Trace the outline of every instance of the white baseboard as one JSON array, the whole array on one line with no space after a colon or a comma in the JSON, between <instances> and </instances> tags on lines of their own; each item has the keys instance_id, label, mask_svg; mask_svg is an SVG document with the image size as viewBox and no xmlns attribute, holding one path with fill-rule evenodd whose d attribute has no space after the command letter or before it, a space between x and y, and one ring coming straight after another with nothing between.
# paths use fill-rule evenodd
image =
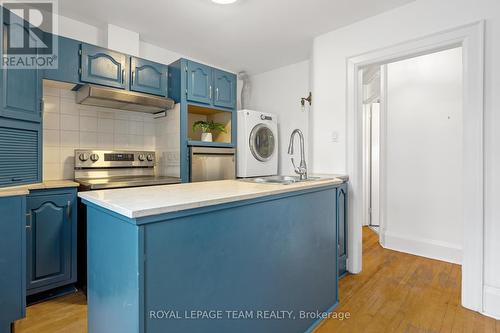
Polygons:
<instances>
[{"instance_id":1,"label":"white baseboard","mask_svg":"<svg viewBox=\"0 0 500 333\"><path fill-rule=\"evenodd\" d=\"M383 240L382 245L384 248L438 260L449 262L457 264L461 264L462 260L462 249L457 245L439 241L396 234L391 232L385 231L381 237Z\"/></svg>"},{"instance_id":2,"label":"white baseboard","mask_svg":"<svg viewBox=\"0 0 500 333\"><path fill-rule=\"evenodd\" d=\"M495 287L486 285L484 287L483 310L483 314L490 317L500 320L500 288Z\"/></svg>"}]
</instances>

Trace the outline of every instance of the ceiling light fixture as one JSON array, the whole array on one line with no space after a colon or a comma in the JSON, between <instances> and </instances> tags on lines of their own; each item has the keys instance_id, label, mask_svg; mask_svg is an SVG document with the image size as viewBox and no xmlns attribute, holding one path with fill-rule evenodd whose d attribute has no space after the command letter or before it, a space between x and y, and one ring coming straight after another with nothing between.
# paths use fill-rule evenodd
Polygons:
<instances>
[{"instance_id":1,"label":"ceiling light fixture","mask_svg":"<svg viewBox=\"0 0 500 333\"><path fill-rule=\"evenodd\" d=\"M239 0L212 0L213 3L214 1L214 3L223 5L232 4L238 1Z\"/></svg>"}]
</instances>

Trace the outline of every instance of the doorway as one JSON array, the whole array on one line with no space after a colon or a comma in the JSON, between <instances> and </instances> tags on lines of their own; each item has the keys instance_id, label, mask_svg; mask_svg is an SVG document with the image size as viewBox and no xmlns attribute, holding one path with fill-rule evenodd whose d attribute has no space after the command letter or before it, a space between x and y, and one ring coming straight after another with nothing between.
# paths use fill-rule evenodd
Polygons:
<instances>
[{"instance_id":1,"label":"doorway","mask_svg":"<svg viewBox=\"0 0 500 333\"><path fill-rule=\"evenodd\" d=\"M483 311L483 250L484 214L483 210L484 192L483 110L484 44L484 23L482 21L436 34L409 41L347 59L347 170L350 177L349 240L349 253L348 270L352 273L359 273L362 269L362 227L366 217L364 208L368 205L365 181L363 133L363 120L362 69L375 65L383 65L455 48L462 47L463 66L463 115L461 126L463 135L462 170L460 177L464 180L462 192L468 194L460 210L463 223L458 223L455 228L462 228L464 238L462 256L462 291L461 298L463 306L476 311ZM387 212L387 194L385 190L388 172L384 165L388 153L381 149L380 154L380 223L383 230ZM380 147L386 146L387 134L384 126L386 122L382 94Z\"/></svg>"},{"instance_id":2,"label":"doorway","mask_svg":"<svg viewBox=\"0 0 500 333\"><path fill-rule=\"evenodd\" d=\"M368 197L365 223L380 235L381 245L390 249L461 265L463 236L462 232L463 216L460 211L464 201L462 170L463 135L462 131L463 113L462 46L415 57L361 69L363 73L363 101L364 145L365 157L363 163L366 172L364 181ZM385 193L385 219L380 221L380 191ZM384 184L380 184L380 166L381 162L386 175ZM381 126L384 130L385 146L380 146ZM384 111L384 121L381 125L380 110ZM384 151L385 160L380 160L380 151Z\"/></svg>"},{"instance_id":3,"label":"doorway","mask_svg":"<svg viewBox=\"0 0 500 333\"><path fill-rule=\"evenodd\" d=\"M363 165L364 169L364 180L365 193L367 196L365 209L365 216L363 225L371 228L376 234L380 235L380 216L379 212L380 204L379 198L380 162L380 113L382 93L382 73L386 66L374 65L363 69L363 129L364 161Z\"/></svg>"}]
</instances>

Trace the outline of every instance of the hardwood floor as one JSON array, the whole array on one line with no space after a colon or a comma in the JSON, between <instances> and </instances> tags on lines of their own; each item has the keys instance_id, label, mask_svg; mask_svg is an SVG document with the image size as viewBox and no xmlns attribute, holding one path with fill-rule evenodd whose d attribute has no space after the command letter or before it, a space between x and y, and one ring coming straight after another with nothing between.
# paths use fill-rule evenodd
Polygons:
<instances>
[{"instance_id":1,"label":"hardwood floor","mask_svg":"<svg viewBox=\"0 0 500 333\"><path fill-rule=\"evenodd\" d=\"M464 308L460 304L461 266L384 249L378 244L378 235L367 227L363 231L363 273L356 275L348 275L340 281L340 304L335 313L350 312L350 319L339 320L333 318L324 320L314 333L347 332L500 332L500 322Z\"/></svg>"},{"instance_id":2,"label":"hardwood floor","mask_svg":"<svg viewBox=\"0 0 500 333\"><path fill-rule=\"evenodd\" d=\"M340 304L335 313L350 312L350 318L342 320L332 318L323 321L314 333L348 332L493 332L500 333L500 322L466 309L460 306L460 266L384 249L378 243L378 236L371 230L366 227L363 231L363 272L358 275L348 275L340 281ZM87 332L85 298L80 292L28 307L26 318L15 323L16 333L83 333Z\"/></svg>"},{"instance_id":3,"label":"hardwood floor","mask_svg":"<svg viewBox=\"0 0 500 333\"><path fill-rule=\"evenodd\" d=\"M76 293L61 297L45 302L36 304L28 307L26 313L26 318L20 320L15 323L15 333L87 333L87 312L86 299L82 293Z\"/></svg>"}]
</instances>

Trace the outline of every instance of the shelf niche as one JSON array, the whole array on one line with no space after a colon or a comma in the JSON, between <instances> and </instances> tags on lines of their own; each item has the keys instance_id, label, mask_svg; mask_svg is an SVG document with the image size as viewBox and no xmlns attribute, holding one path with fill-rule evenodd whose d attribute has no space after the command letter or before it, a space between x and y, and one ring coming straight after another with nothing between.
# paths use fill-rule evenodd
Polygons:
<instances>
[{"instance_id":1,"label":"shelf niche","mask_svg":"<svg viewBox=\"0 0 500 333\"><path fill-rule=\"evenodd\" d=\"M218 123L222 123L226 129L226 133L219 131L212 131L213 142L218 143L225 143L230 144L232 141L231 132L231 120L232 112L215 109L194 105L188 105L187 111L188 118L187 125L188 141L201 141L201 132L199 129L193 132L193 124L197 121L212 121Z\"/></svg>"}]
</instances>

